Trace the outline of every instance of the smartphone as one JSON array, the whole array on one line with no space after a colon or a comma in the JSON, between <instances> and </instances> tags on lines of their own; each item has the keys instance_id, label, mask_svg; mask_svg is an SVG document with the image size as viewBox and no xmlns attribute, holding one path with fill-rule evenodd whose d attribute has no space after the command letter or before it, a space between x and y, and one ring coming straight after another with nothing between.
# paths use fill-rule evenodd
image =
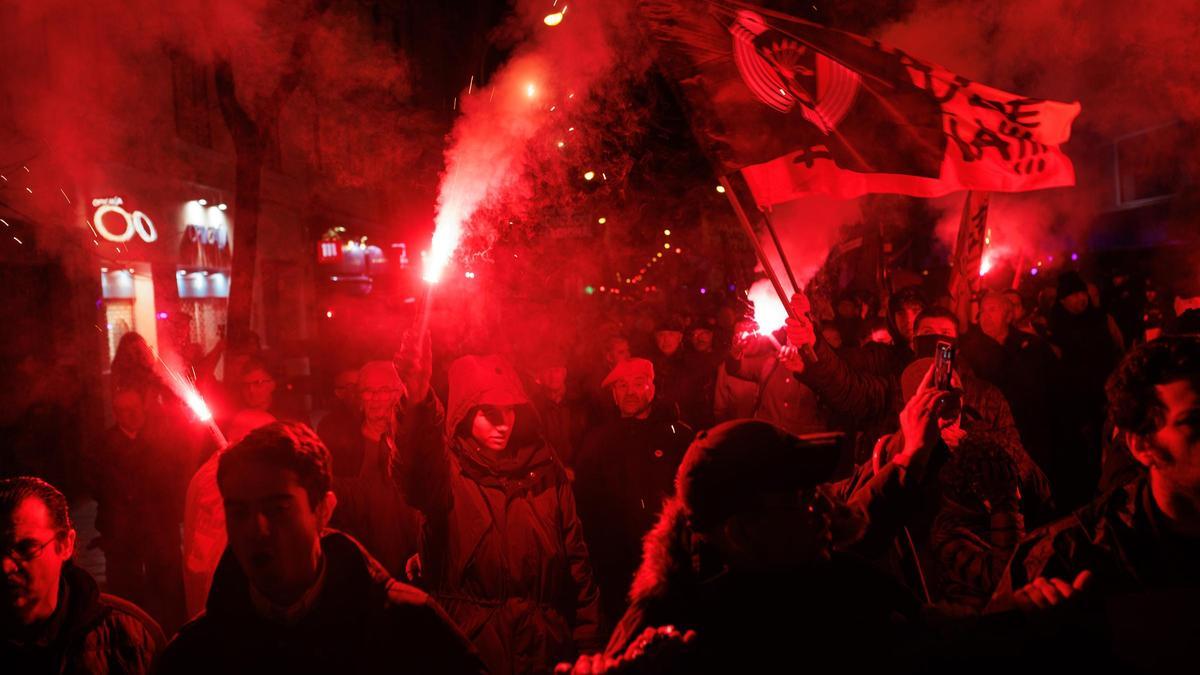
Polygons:
<instances>
[{"instance_id":1,"label":"smartphone","mask_svg":"<svg viewBox=\"0 0 1200 675\"><path fill-rule=\"evenodd\" d=\"M934 374L933 383L936 388L943 391L953 390L952 381L955 359L955 347L952 343L940 341L936 343L934 357Z\"/></svg>"}]
</instances>

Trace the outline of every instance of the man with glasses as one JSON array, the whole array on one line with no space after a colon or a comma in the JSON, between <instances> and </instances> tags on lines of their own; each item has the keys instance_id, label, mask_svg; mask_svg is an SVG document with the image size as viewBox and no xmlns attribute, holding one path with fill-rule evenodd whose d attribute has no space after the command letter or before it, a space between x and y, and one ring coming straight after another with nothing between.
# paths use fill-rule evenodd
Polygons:
<instances>
[{"instance_id":1,"label":"man with glasses","mask_svg":"<svg viewBox=\"0 0 1200 675\"><path fill-rule=\"evenodd\" d=\"M252 409L267 412L272 412L276 382L267 365L263 362L256 359L250 359L244 365L240 374L240 398L242 409Z\"/></svg>"},{"instance_id":2,"label":"man with glasses","mask_svg":"<svg viewBox=\"0 0 1200 675\"><path fill-rule=\"evenodd\" d=\"M0 592L0 662L5 672L146 673L165 640L157 624L139 608L114 596L100 593L96 582L87 572L71 563L77 534L71 524L65 497L56 488L38 478L22 477L0 480Z\"/></svg>"}]
</instances>

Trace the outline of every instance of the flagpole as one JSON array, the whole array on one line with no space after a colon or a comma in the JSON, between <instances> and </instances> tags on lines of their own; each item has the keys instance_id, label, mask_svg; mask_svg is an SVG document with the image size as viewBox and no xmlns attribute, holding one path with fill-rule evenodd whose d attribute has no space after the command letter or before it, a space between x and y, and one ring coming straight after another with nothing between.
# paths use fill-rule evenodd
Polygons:
<instances>
[{"instance_id":1,"label":"flagpole","mask_svg":"<svg viewBox=\"0 0 1200 675\"><path fill-rule=\"evenodd\" d=\"M801 288L797 281L783 247L771 220L767 213L763 210L762 214L765 225L769 233L783 265L786 274L792 286L794 294L801 292Z\"/></svg>"},{"instance_id":2,"label":"flagpole","mask_svg":"<svg viewBox=\"0 0 1200 675\"><path fill-rule=\"evenodd\" d=\"M719 178L719 184L723 187L737 218L754 249L757 257L767 274L780 300L790 317L796 320L800 319L792 308L790 298L786 293L763 248L746 214L734 192L733 187L726 176L722 175ZM783 251L779 250L780 256L783 257Z\"/></svg>"}]
</instances>

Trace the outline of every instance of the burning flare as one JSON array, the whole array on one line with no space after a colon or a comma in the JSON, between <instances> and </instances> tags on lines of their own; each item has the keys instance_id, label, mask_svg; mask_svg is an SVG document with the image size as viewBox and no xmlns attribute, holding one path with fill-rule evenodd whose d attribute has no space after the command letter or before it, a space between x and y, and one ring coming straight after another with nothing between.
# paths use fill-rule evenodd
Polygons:
<instances>
[{"instance_id":1,"label":"burning flare","mask_svg":"<svg viewBox=\"0 0 1200 675\"><path fill-rule=\"evenodd\" d=\"M757 325L759 334L769 335L784 326L788 317L787 310L775 292L769 279L760 279L753 284L747 292L747 299L753 304L754 310L753 320Z\"/></svg>"}]
</instances>

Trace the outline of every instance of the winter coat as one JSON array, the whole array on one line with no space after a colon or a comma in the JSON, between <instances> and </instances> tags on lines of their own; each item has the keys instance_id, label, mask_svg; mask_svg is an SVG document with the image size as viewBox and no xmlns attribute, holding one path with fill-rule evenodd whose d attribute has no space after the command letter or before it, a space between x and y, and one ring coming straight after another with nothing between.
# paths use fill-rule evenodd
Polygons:
<instances>
[{"instance_id":1,"label":"winter coat","mask_svg":"<svg viewBox=\"0 0 1200 675\"><path fill-rule=\"evenodd\" d=\"M835 553L833 559L774 573L757 573L694 569L694 557L687 547L686 515L676 501L672 501L645 543L645 558L631 593L631 604L605 650L611 658L621 654L646 628L671 625L682 631L695 630L696 640L672 666L659 672L684 673L750 673L804 671L836 671L845 669L848 658L853 658L854 670L868 671L867 665L881 665L872 658L890 660L888 672L908 672L916 668L903 667L901 650L887 647L901 645L904 628L895 620L916 615L920 608L914 597L884 574L850 554ZM861 648L864 642L872 647L865 652Z\"/></svg>"},{"instance_id":2,"label":"winter coat","mask_svg":"<svg viewBox=\"0 0 1200 675\"><path fill-rule=\"evenodd\" d=\"M966 524L977 525L956 510L939 523L937 518L946 508L943 471L951 457L949 450L941 442L931 456L925 471L925 479L918 487L891 494L866 494L892 484L880 481L881 475L894 468L889 459L903 450L904 438L900 431L879 439L874 460L859 466L851 478L835 484L843 499L862 504L873 510L869 514L872 525L867 537L872 543L870 556L876 551L887 553L886 566L912 589L927 587L935 600L943 597L942 580L934 573L945 567L942 560L951 561L956 576L947 578L954 585L970 580L974 586L993 588L997 574L990 569L991 561L983 561L991 552L990 548L969 546L958 549L967 531ZM1013 462L1022 500L1021 507L1025 521L1036 525L1047 521L1053 511L1053 503L1046 478L1019 445L1009 440L1002 442ZM880 532L903 535L895 542L879 542ZM964 555L967 559L955 559L955 555ZM887 511L882 511L880 505L887 505Z\"/></svg>"},{"instance_id":3,"label":"winter coat","mask_svg":"<svg viewBox=\"0 0 1200 675\"><path fill-rule=\"evenodd\" d=\"M1195 611L1200 598L1200 539L1171 533L1152 498L1148 477L1142 476L1098 498L1071 515L1035 531L1019 545L991 601L988 612L1008 606L1012 595L1037 577L1058 578L1071 583L1081 571L1090 571L1094 577L1075 602L1065 604L1054 613L1051 645L1064 664L1081 666L1080 672L1180 672L1180 665L1194 658L1195 638L1200 632L1200 615ZM1102 665L1098 669L1079 662L1080 655L1089 656ZM1056 665L1043 659L1050 669Z\"/></svg>"},{"instance_id":4,"label":"winter coat","mask_svg":"<svg viewBox=\"0 0 1200 675\"><path fill-rule=\"evenodd\" d=\"M570 467L575 465L579 449L578 440L582 435L586 415L576 403L568 398L564 398L560 401L555 401L544 392L538 392L533 395L532 402L537 411L543 427L545 438L563 463Z\"/></svg>"},{"instance_id":5,"label":"winter coat","mask_svg":"<svg viewBox=\"0 0 1200 675\"><path fill-rule=\"evenodd\" d=\"M1092 570L1094 586L1104 593L1137 592L1177 588L1198 589L1200 585L1200 542L1170 533L1164 526L1162 516L1153 502L1148 477L1142 476L1106 494L1069 516L1044 527L1033 533L1019 545L995 594L993 601L1020 588L1038 577L1056 577L1071 581L1082 570Z\"/></svg>"},{"instance_id":6,"label":"winter coat","mask_svg":"<svg viewBox=\"0 0 1200 675\"><path fill-rule=\"evenodd\" d=\"M419 549L421 522L420 513L408 504L389 475L388 468L394 438L386 434L374 442L364 436L361 430L361 419L337 417L320 426L319 435L330 451L333 471L333 490L339 500L330 525L358 539L395 579L406 579L406 563Z\"/></svg>"},{"instance_id":7,"label":"winter coat","mask_svg":"<svg viewBox=\"0 0 1200 675\"><path fill-rule=\"evenodd\" d=\"M718 423L735 419L752 418L757 404L759 388L757 382L749 381L729 375L726 365L723 361L718 368L714 394L714 420Z\"/></svg>"},{"instance_id":8,"label":"winter coat","mask_svg":"<svg viewBox=\"0 0 1200 675\"><path fill-rule=\"evenodd\" d=\"M625 610L627 593L640 559L640 542L656 521L664 500L673 493L676 470L695 434L666 407L656 405L647 419L618 418L590 432L576 470L575 487L583 523L592 525L586 529L589 550L601 593L605 620L616 620Z\"/></svg>"},{"instance_id":9,"label":"winter coat","mask_svg":"<svg viewBox=\"0 0 1200 675\"><path fill-rule=\"evenodd\" d=\"M753 418L771 422L793 434L800 435L829 431L829 412L815 392L779 361L772 352L753 355L747 355L740 359L727 359L725 363L727 372L730 376L756 383L758 387L758 395L752 414Z\"/></svg>"},{"instance_id":10,"label":"winter coat","mask_svg":"<svg viewBox=\"0 0 1200 675\"><path fill-rule=\"evenodd\" d=\"M409 406L399 433L408 433L408 441L398 441L392 460L392 474L413 506L421 510L426 520L422 557L423 574L434 595L474 643L492 674L550 672L559 661L572 661L577 651L598 648L599 600L573 492L564 469L537 432L536 417L510 367L494 357L465 357L451 367L448 413L443 436L441 411L434 396ZM480 450L470 437L456 432L481 401L495 401L497 396L517 405L517 420L507 449L499 453Z\"/></svg>"},{"instance_id":11,"label":"winter coat","mask_svg":"<svg viewBox=\"0 0 1200 675\"><path fill-rule=\"evenodd\" d=\"M880 437L894 431L898 424L898 416L905 404L900 378L901 369L881 375L876 369L858 370L840 357L822 340L818 340L815 349L816 361L806 361L805 371L798 375L838 417L863 432L862 439L872 447ZM963 413L962 428L968 431L981 431L1002 436L1025 452L1010 408L1002 393L994 385L961 372ZM871 454L859 452L858 461L864 461Z\"/></svg>"},{"instance_id":12,"label":"winter coat","mask_svg":"<svg viewBox=\"0 0 1200 675\"><path fill-rule=\"evenodd\" d=\"M150 672L152 662L166 641L157 624L138 607L117 597L100 593L96 581L85 571L69 562L63 567L58 606L34 644L25 647L0 637L0 669L7 673L55 673L71 675L121 673L137 674Z\"/></svg>"},{"instance_id":13,"label":"winter coat","mask_svg":"<svg viewBox=\"0 0 1200 675\"><path fill-rule=\"evenodd\" d=\"M167 631L174 631L187 619L183 580L180 529L184 514L184 496L194 459L189 426L178 427L179 420L156 417L148 419L142 431L132 439L116 426L106 431L100 452L93 458L90 476L97 501L96 529L102 534L99 542L106 558L106 589L137 604L157 618Z\"/></svg>"},{"instance_id":14,"label":"winter coat","mask_svg":"<svg viewBox=\"0 0 1200 675\"><path fill-rule=\"evenodd\" d=\"M1057 357L1048 343L1038 336L1011 329L1003 345L982 332L976 325L963 334L959 344L959 352L962 360L974 375L998 387L1010 406L1014 420L1026 449L1041 468L1053 477L1055 468L1055 453L1059 439L1058 399L1062 378Z\"/></svg>"},{"instance_id":15,"label":"winter coat","mask_svg":"<svg viewBox=\"0 0 1200 675\"><path fill-rule=\"evenodd\" d=\"M445 614L424 592L396 581L353 539L334 530L322 536L321 546L325 559L324 586L312 607L295 625L287 626L263 618L256 609L247 578L230 550L224 555L214 579L205 613L184 626L164 651L156 670L163 675L179 673L378 673L408 672L431 673L479 673L483 668L467 641Z\"/></svg>"}]
</instances>

